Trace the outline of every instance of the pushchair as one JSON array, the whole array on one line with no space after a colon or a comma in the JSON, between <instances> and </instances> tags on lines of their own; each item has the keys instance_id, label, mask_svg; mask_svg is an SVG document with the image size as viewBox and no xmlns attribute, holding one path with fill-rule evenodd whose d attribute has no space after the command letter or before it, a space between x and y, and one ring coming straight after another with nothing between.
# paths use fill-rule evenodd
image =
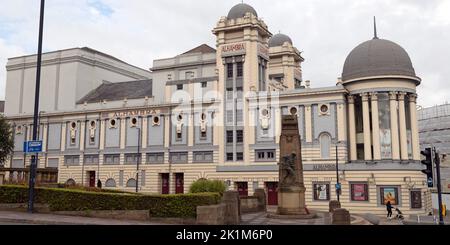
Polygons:
<instances>
[{"instance_id":1,"label":"pushchair","mask_svg":"<svg viewBox=\"0 0 450 245\"><path fill-rule=\"evenodd\" d=\"M399 210L401 209L395 208L395 210L397 213L395 217L395 219L402 220L404 219L404 217L401 211Z\"/></svg>"}]
</instances>

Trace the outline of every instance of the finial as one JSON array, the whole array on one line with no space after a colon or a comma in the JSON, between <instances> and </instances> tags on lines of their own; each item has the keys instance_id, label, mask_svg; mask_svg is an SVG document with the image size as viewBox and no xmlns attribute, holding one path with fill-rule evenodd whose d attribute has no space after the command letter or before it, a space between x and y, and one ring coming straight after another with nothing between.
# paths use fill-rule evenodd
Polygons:
<instances>
[{"instance_id":1,"label":"finial","mask_svg":"<svg viewBox=\"0 0 450 245\"><path fill-rule=\"evenodd\" d=\"M376 22L376 18L374 15L374 35L373 39L378 39L377 32Z\"/></svg>"}]
</instances>

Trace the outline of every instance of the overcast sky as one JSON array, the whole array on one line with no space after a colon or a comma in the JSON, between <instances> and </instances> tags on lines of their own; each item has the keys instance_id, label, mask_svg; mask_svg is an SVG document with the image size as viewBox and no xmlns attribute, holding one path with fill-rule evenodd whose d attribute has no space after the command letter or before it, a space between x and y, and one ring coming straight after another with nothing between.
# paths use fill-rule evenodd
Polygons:
<instances>
[{"instance_id":1,"label":"overcast sky","mask_svg":"<svg viewBox=\"0 0 450 245\"><path fill-rule=\"evenodd\" d=\"M373 37L373 15L377 16L378 36L396 42L408 51L417 74L423 81L418 90L420 106L430 106L450 101L450 0L251 0L243 1L253 6L273 34L281 32L290 36L298 49L303 52L305 60L303 64L304 80L310 80L313 87L333 86L341 75L343 64L348 53L360 43ZM44 39L44 52L67 48L87 46L112 55L129 63L146 69L150 68L154 59L172 57L203 43L215 47L215 38L211 31L221 16L226 16L230 8L241 1L237 0L53 0L46 0L46 9ZM36 53L39 10L39 0L2 0L0 11L0 99L4 99L5 91L6 71L5 67L8 57Z\"/></svg>"}]
</instances>

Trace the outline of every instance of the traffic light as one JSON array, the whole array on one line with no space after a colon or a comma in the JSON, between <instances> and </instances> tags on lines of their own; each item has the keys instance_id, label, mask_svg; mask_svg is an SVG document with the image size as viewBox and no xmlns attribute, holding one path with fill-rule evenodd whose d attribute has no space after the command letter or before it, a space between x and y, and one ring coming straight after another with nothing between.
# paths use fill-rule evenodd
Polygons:
<instances>
[{"instance_id":1,"label":"traffic light","mask_svg":"<svg viewBox=\"0 0 450 245\"><path fill-rule=\"evenodd\" d=\"M428 187L433 187L433 168L432 153L432 149L430 148L425 148L425 150L421 151L421 154L426 157L425 158L424 160L420 160L422 161L420 162L426 166L426 169L421 170L425 175L426 173L427 179Z\"/></svg>"}]
</instances>

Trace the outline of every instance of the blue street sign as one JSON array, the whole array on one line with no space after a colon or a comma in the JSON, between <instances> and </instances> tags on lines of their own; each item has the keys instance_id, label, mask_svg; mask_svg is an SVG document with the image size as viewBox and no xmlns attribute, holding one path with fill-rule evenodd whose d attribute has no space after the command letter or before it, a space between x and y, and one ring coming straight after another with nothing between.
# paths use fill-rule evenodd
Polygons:
<instances>
[{"instance_id":1,"label":"blue street sign","mask_svg":"<svg viewBox=\"0 0 450 245\"><path fill-rule=\"evenodd\" d=\"M428 188L429 186L430 188L433 187L433 183L434 185L433 180L431 177L427 179Z\"/></svg>"},{"instance_id":2,"label":"blue street sign","mask_svg":"<svg viewBox=\"0 0 450 245\"><path fill-rule=\"evenodd\" d=\"M340 190L341 189L341 185L342 184L338 183L335 185L336 189L336 190Z\"/></svg>"},{"instance_id":3,"label":"blue street sign","mask_svg":"<svg viewBox=\"0 0 450 245\"><path fill-rule=\"evenodd\" d=\"M28 142L24 142L24 150L22 150L26 153L37 153L42 152L42 141L26 141Z\"/></svg>"}]
</instances>

